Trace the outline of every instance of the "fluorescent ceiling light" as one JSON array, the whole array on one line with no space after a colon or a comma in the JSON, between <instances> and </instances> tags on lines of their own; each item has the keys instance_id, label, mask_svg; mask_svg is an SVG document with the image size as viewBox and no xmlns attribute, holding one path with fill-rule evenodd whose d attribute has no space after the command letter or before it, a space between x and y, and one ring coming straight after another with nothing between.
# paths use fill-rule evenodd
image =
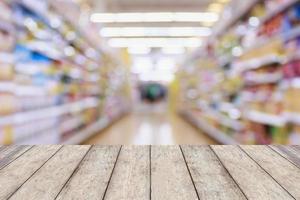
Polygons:
<instances>
[{"instance_id":1,"label":"fluorescent ceiling light","mask_svg":"<svg viewBox=\"0 0 300 200\"><path fill-rule=\"evenodd\" d=\"M171 48L165 47L166 48L162 48L162 50L161 50L163 54L168 55L181 55L185 53L186 51L184 47Z\"/></svg>"},{"instance_id":2,"label":"fluorescent ceiling light","mask_svg":"<svg viewBox=\"0 0 300 200\"><path fill-rule=\"evenodd\" d=\"M217 2L225 4L230 2L230 0L218 0Z\"/></svg>"},{"instance_id":3,"label":"fluorescent ceiling light","mask_svg":"<svg viewBox=\"0 0 300 200\"><path fill-rule=\"evenodd\" d=\"M112 47L120 48L135 47L153 48L168 47L172 48L173 47L200 47L202 44L202 40L198 38L112 38L108 40L108 44Z\"/></svg>"},{"instance_id":4,"label":"fluorescent ceiling light","mask_svg":"<svg viewBox=\"0 0 300 200\"><path fill-rule=\"evenodd\" d=\"M205 37L210 36L212 32L210 28L204 27L105 27L100 30L100 35L103 37Z\"/></svg>"},{"instance_id":5,"label":"fluorescent ceiling light","mask_svg":"<svg viewBox=\"0 0 300 200\"><path fill-rule=\"evenodd\" d=\"M138 55L146 55L150 53L151 52L151 48L147 47L129 47L127 50L129 54Z\"/></svg>"},{"instance_id":6,"label":"fluorescent ceiling light","mask_svg":"<svg viewBox=\"0 0 300 200\"><path fill-rule=\"evenodd\" d=\"M219 20L219 16L217 13L211 12L161 12L153 13L155 12L147 13L136 13L130 12L132 13L95 13L91 15L90 20L95 23L130 23L153 22L215 22Z\"/></svg>"}]
</instances>

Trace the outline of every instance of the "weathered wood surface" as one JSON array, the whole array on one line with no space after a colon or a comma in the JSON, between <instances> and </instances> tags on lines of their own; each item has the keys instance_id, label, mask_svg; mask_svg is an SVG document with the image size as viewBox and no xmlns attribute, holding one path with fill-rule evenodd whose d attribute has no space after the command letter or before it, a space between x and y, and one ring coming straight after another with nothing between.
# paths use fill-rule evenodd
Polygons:
<instances>
[{"instance_id":1,"label":"weathered wood surface","mask_svg":"<svg viewBox=\"0 0 300 200\"><path fill-rule=\"evenodd\" d=\"M286 159L280 156L275 152L267 146L243 146L242 149L259 165L278 183L296 199L300 199L300 169L294 165ZM296 183L299 187L294 187Z\"/></svg>"},{"instance_id":2,"label":"weathered wood surface","mask_svg":"<svg viewBox=\"0 0 300 200\"><path fill-rule=\"evenodd\" d=\"M197 190L199 195L200 199L213 199L217 200L221 199L226 200L233 200L246 199L244 195L237 185L227 172L220 162L215 154L211 151L210 147L206 146L183 146L182 149L195 184Z\"/></svg>"},{"instance_id":3,"label":"weathered wood surface","mask_svg":"<svg viewBox=\"0 0 300 200\"><path fill-rule=\"evenodd\" d=\"M297 166L299 169L300 167L300 146L287 146L278 145L274 146L270 146L270 148L271 148L278 153L283 157L287 159Z\"/></svg>"},{"instance_id":4,"label":"weathered wood surface","mask_svg":"<svg viewBox=\"0 0 300 200\"><path fill-rule=\"evenodd\" d=\"M2 152L0 149L0 169L4 168L6 166L11 162L13 161L27 151L31 148L33 147L29 146L5 146L7 147L3 147Z\"/></svg>"},{"instance_id":5,"label":"weathered wood surface","mask_svg":"<svg viewBox=\"0 0 300 200\"><path fill-rule=\"evenodd\" d=\"M0 170L0 200L5 199L11 196L15 192L38 170L43 167L46 162L62 147L58 146L36 146L28 151L9 165L4 168Z\"/></svg>"},{"instance_id":6,"label":"weathered wood surface","mask_svg":"<svg viewBox=\"0 0 300 200\"><path fill-rule=\"evenodd\" d=\"M55 198L57 194L67 181L81 161L89 149L89 146L64 146L40 169L26 182L22 186L10 199L20 199L26 196L27 199L35 200L39 200L41 199L46 200L50 200Z\"/></svg>"},{"instance_id":7,"label":"weathered wood surface","mask_svg":"<svg viewBox=\"0 0 300 200\"><path fill-rule=\"evenodd\" d=\"M291 195L286 191L265 171L245 153L237 146L213 146L212 148L218 156L221 161L233 178L241 188L248 199L270 199L274 200L285 199L293 199ZM278 167L275 164L274 167Z\"/></svg>"},{"instance_id":8,"label":"weathered wood surface","mask_svg":"<svg viewBox=\"0 0 300 200\"><path fill-rule=\"evenodd\" d=\"M123 147L118 159L108 188L104 199L114 200L125 199L131 200L148 199L150 195L150 147L148 146L139 147L135 146L131 146L129 147Z\"/></svg>"},{"instance_id":9,"label":"weathered wood surface","mask_svg":"<svg viewBox=\"0 0 300 200\"><path fill-rule=\"evenodd\" d=\"M152 146L151 149L151 187L152 191L151 195L152 199L158 200L159 199L170 199L177 200L175 199L185 200L192 200L197 199L197 193L195 189L191 178L189 172L185 163L184 158L178 146Z\"/></svg>"},{"instance_id":10,"label":"weathered wood surface","mask_svg":"<svg viewBox=\"0 0 300 200\"><path fill-rule=\"evenodd\" d=\"M119 199L128 200L153 199L157 200L192 199L222 199L226 200L263 199L300 199L300 146L193 146L185 145L183 146L0 146L0 199L14 199L18 200L29 199L58 199L62 200L101 199L115 200Z\"/></svg>"},{"instance_id":11,"label":"weathered wood surface","mask_svg":"<svg viewBox=\"0 0 300 200\"><path fill-rule=\"evenodd\" d=\"M103 199L104 194L115 164L120 148L119 146L94 146L87 155L81 164L76 172L59 194L57 199L79 199L77 200L86 199Z\"/></svg>"}]
</instances>

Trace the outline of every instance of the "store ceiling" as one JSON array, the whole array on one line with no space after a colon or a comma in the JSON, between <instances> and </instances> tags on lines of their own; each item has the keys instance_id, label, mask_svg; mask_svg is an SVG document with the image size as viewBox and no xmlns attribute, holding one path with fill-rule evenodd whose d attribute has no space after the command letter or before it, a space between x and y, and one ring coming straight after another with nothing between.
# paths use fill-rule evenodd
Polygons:
<instances>
[{"instance_id":1,"label":"store ceiling","mask_svg":"<svg viewBox=\"0 0 300 200\"><path fill-rule=\"evenodd\" d=\"M189 13L191 12L195 13L206 12L220 13L223 9L224 5L231 0L90 0L93 13L132 13L137 12L141 13L173 12L185 12ZM121 23L109 23L109 26L124 26L122 27L131 26L157 26L155 27L164 26L200 26L198 25L207 26L211 26L215 23L204 23L201 21L194 21L194 23L184 22L180 22L178 21L174 23L163 23L165 22L157 23L127 23L124 21Z\"/></svg>"},{"instance_id":2,"label":"store ceiling","mask_svg":"<svg viewBox=\"0 0 300 200\"><path fill-rule=\"evenodd\" d=\"M205 10L212 1L213 0L104 0L98 1L96 0L97 5L102 4L100 7L104 7L107 12L119 12L150 11L185 11L201 11Z\"/></svg>"},{"instance_id":3,"label":"store ceiling","mask_svg":"<svg viewBox=\"0 0 300 200\"><path fill-rule=\"evenodd\" d=\"M212 28L219 19L219 16L223 9L230 0L89 0L93 9L91 17L91 21L99 24L100 36L108 39L110 43L121 47L130 46L140 46L145 43L149 44L153 42L158 44L165 43L161 46L171 46L176 43L177 46L185 46L183 47L197 46L202 44L202 40L208 37L212 34ZM145 38L142 42L140 38ZM177 38L176 42L173 38ZM171 31L170 27L174 28ZM109 39L111 38L118 38L116 39ZM133 38L139 39L138 41Z\"/></svg>"}]
</instances>

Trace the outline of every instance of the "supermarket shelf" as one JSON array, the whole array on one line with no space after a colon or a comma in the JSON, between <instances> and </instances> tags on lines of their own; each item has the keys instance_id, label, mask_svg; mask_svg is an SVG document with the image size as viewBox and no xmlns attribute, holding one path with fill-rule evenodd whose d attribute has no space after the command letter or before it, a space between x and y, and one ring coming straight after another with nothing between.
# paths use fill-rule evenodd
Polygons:
<instances>
[{"instance_id":1,"label":"supermarket shelf","mask_svg":"<svg viewBox=\"0 0 300 200\"><path fill-rule=\"evenodd\" d=\"M79 132L74 134L74 136L63 142L61 143L64 144L69 145L80 144L92 136L98 133L108 127L127 113L123 112L113 119L110 119L106 117L101 118L101 119Z\"/></svg>"},{"instance_id":2,"label":"supermarket shelf","mask_svg":"<svg viewBox=\"0 0 300 200\"><path fill-rule=\"evenodd\" d=\"M244 129L243 123L242 125L239 121L230 119L229 118L224 116L219 116L221 117L216 117L217 121L224 126L228 127L234 130L239 131L243 129Z\"/></svg>"},{"instance_id":3,"label":"supermarket shelf","mask_svg":"<svg viewBox=\"0 0 300 200\"><path fill-rule=\"evenodd\" d=\"M194 108L196 109L200 108L200 110L201 110L209 115L209 117L215 120L220 124L224 126L228 127L236 131L242 131L240 130L244 129L244 125L238 120L233 119L221 113L221 111L215 110L210 107L209 106L207 101L203 101L203 99L199 105L198 103L198 107ZM235 109L233 106L225 103L221 103L221 107L223 107L223 111L227 113L228 113L234 109Z\"/></svg>"},{"instance_id":4,"label":"supermarket shelf","mask_svg":"<svg viewBox=\"0 0 300 200\"><path fill-rule=\"evenodd\" d=\"M62 30L59 30L58 28L51 26L50 19L51 17L46 13L35 8L33 7L35 6L30 5L24 0L18 0L18 4L34 13L40 17L48 27L59 34L64 38L66 38L65 37ZM75 27L74 25L67 21L65 17L63 17L62 21L67 24L71 26L75 31L78 37L82 38L84 42L95 50L100 54L103 54L103 52L99 49L95 47L95 45L88 41L88 39L84 37L82 33L80 31L79 27ZM78 46L71 42L75 48L81 52L87 59L92 61L95 62L99 62L85 55L85 53L84 49L81 48L83 47L78 47ZM67 42L70 43L70 41Z\"/></svg>"},{"instance_id":5,"label":"supermarket shelf","mask_svg":"<svg viewBox=\"0 0 300 200\"><path fill-rule=\"evenodd\" d=\"M49 118L54 117L56 117L73 112L77 112L90 108L96 107L99 104L98 99L94 98L86 98L86 99L73 103L66 104L57 106L55 106L48 108L40 109L32 111L22 112L24 113L18 113L3 117L0 120L0 126L2 126L10 124L20 124L30 122L36 120Z\"/></svg>"},{"instance_id":6,"label":"supermarket shelf","mask_svg":"<svg viewBox=\"0 0 300 200\"><path fill-rule=\"evenodd\" d=\"M255 73L251 73L245 77L246 85L251 85L268 84L277 83L282 80L283 76L282 77L282 73L267 73L263 74Z\"/></svg>"},{"instance_id":7,"label":"supermarket shelf","mask_svg":"<svg viewBox=\"0 0 300 200\"><path fill-rule=\"evenodd\" d=\"M105 129L110 123L109 119L107 118L102 118L93 124L89 126L83 130L79 132L74 134L74 136L67 140L62 143L64 144L70 144L68 145L75 144L79 144L101 130Z\"/></svg>"},{"instance_id":8,"label":"supermarket shelf","mask_svg":"<svg viewBox=\"0 0 300 200\"><path fill-rule=\"evenodd\" d=\"M248 111L244 114L244 118L245 118L254 122L255 122L268 125L281 127L284 126L288 123L300 125L300 115L299 113L291 112L286 112L280 115L278 115L270 114L252 110L253 111Z\"/></svg>"},{"instance_id":9,"label":"supermarket shelf","mask_svg":"<svg viewBox=\"0 0 300 200\"><path fill-rule=\"evenodd\" d=\"M279 39L284 41L282 42L287 42L294 39L299 36L300 36L300 26L295 28L294 28L288 32L284 33L280 33L271 37L272 38L262 38L258 39L258 41L254 44L246 49L245 48L244 54L254 50L260 48L265 45L269 43ZM284 59L281 59L281 63L285 61Z\"/></svg>"},{"instance_id":10,"label":"supermarket shelf","mask_svg":"<svg viewBox=\"0 0 300 200\"><path fill-rule=\"evenodd\" d=\"M49 45L49 42L37 42L33 43L25 45L26 47L32 51L39 53L53 60L60 61L58 60L64 59L67 57L61 52L57 50Z\"/></svg>"},{"instance_id":11,"label":"supermarket shelf","mask_svg":"<svg viewBox=\"0 0 300 200\"><path fill-rule=\"evenodd\" d=\"M219 112L215 111L211 109L207 109L203 111L208 114L209 114L209 116L215 120L220 124L224 126L228 127L234 130L239 131L243 129L244 128L243 124L242 124L237 120L230 119L230 118L224 115Z\"/></svg>"},{"instance_id":12,"label":"supermarket shelf","mask_svg":"<svg viewBox=\"0 0 300 200\"><path fill-rule=\"evenodd\" d=\"M300 115L299 113L291 112L287 112L284 114L287 119L288 119L289 123L296 124L296 125L300 125Z\"/></svg>"},{"instance_id":13,"label":"supermarket shelf","mask_svg":"<svg viewBox=\"0 0 300 200\"><path fill-rule=\"evenodd\" d=\"M255 59L251 59L246 61L240 61L235 63L233 67L234 67L235 70L243 72L244 71L250 70L257 69L259 68L267 65L270 64L282 63L283 59L278 55L269 55L261 57Z\"/></svg>"},{"instance_id":14,"label":"supermarket shelf","mask_svg":"<svg viewBox=\"0 0 300 200\"><path fill-rule=\"evenodd\" d=\"M291 79L284 80L281 82L282 86L283 84L285 88L290 88L288 87L295 88L300 88L300 78L293 78Z\"/></svg>"},{"instance_id":15,"label":"supermarket shelf","mask_svg":"<svg viewBox=\"0 0 300 200\"><path fill-rule=\"evenodd\" d=\"M238 142L231 137L229 136L225 133L214 127L210 125L202 119L199 118L194 116L191 112L187 111L181 111L180 114L185 119L190 123L196 127L200 129L209 136L214 139L221 144L232 145L240 144Z\"/></svg>"},{"instance_id":16,"label":"supermarket shelf","mask_svg":"<svg viewBox=\"0 0 300 200\"><path fill-rule=\"evenodd\" d=\"M255 122L268 125L280 127L284 126L287 122L287 118L281 115L277 115L265 113L259 111L251 110L252 111L247 111L243 116L247 119L252 121Z\"/></svg>"},{"instance_id":17,"label":"supermarket shelf","mask_svg":"<svg viewBox=\"0 0 300 200\"><path fill-rule=\"evenodd\" d=\"M233 15L233 16L229 18L229 20L222 23L218 29L219 30L215 30L215 34L214 35L218 36L217 37L222 35L225 31L229 30L229 28L235 24L245 15L261 0L253 0L246 2L242 8Z\"/></svg>"},{"instance_id":18,"label":"supermarket shelf","mask_svg":"<svg viewBox=\"0 0 300 200\"><path fill-rule=\"evenodd\" d=\"M264 17L260 20L261 22L261 24L263 24L270 20L281 13L285 12L285 11L291 7L296 3L300 1L297 0L292 0L285 2L286 3L280 5L275 9L270 12Z\"/></svg>"},{"instance_id":19,"label":"supermarket shelf","mask_svg":"<svg viewBox=\"0 0 300 200\"><path fill-rule=\"evenodd\" d=\"M50 22L50 18L51 18L47 13L40 11L35 8L27 3L26 1L22 0L17 0L18 5L19 5L29 10L33 13L34 13L41 18L41 19L46 25L50 29L58 34L65 40L66 44L71 45L76 49L77 53L84 57L85 59L95 63L95 65L100 62L91 58L85 55L85 51L86 50L81 47L76 45L72 42L66 39L64 34L63 31L58 28L52 26ZM53 60L65 60L84 69L85 69L85 65L78 63L75 58L75 60L63 54L62 52L58 51L53 52L49 51L49 47L47 47L47 45L43 47L39 47L36 45L32 47L29 47L31 50L41 54ZM100 50L94 47L94 45L87 40L89 39L84 38L77 27L74 26L69 23L64 19L62 19L63 22L71 25L74 29L77 35L81 37L86 43L94 49L100 54L104 53ZM25 26L22 24L15 24L18 26Z\"/></svg>"}]
</instances>

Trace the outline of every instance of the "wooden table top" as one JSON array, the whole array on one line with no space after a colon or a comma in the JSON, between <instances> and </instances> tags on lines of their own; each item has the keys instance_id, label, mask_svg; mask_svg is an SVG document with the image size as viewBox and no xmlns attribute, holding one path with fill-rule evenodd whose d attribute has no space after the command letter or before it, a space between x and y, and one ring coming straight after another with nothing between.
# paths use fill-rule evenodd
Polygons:
<instances>
[{"instance_id":1,"label":"wooden table top","mask_svg":"<svg viewBox=\"0 0 300 200\"><path fill-rule=\"evenodd\" d=\"M170 146L57 146L0 146L0 199L34 199L38 200L45 199L117 199L135 199L139 200L146 199L174 200L179 199L193 200L198 199L226 199L230 200L239 199L282 199L300 199L300 146Z\"/></svg>"}]
</instances>

